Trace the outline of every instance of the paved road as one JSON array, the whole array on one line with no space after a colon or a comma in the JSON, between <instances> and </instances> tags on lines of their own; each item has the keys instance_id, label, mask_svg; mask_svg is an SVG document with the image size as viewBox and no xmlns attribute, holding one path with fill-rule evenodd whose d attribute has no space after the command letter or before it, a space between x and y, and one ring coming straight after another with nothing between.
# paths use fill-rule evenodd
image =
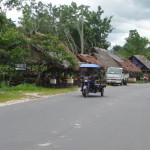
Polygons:
<instances>
[{"instance_id":1,"label":"paved road","mask_svg":"<svg viewBox=\"0 0 150 150\"><path fill-rule=\"evenodd\" d=\"M2 107L0 107L0 150L149 150L150 148L150 84L143 85L136 85L108 87L105 90L105 97L100 97L97 93L87 98L83 98L80 92L71 93L39 100L33 101Z\"/></svg>"}]
</instances>

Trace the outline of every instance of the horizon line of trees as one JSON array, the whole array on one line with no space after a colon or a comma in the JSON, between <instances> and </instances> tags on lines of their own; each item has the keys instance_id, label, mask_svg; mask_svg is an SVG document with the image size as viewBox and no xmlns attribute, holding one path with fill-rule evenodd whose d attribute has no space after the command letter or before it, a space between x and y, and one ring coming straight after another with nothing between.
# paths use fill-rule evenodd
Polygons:
<instances>
[{"instance_id":1,"label":"horizon line of trees","mask_svg":"<svg viewBox=\"0 0 150 150\"><path fill-rule=\"evenodd\" d=\"M136 30L131 30L129 31L129 35L126 39L125 37L125 44L123 46L117 45L113 46L112 51L113 51L118 55L122 57L128 58L134 55L142 55L149 59L150 61L150 43L149 39L145 37L141 37L137 30L135 29Z\"/></svg>"},{"instance_id":2,"label":"horizon line of trees","mask_svg":"<svg viewBox=\"0 0 150 150\"><path fill-rule=\"evenodd\" d=\"M9 8L12 9L17 9L22 12L22 16L19 20L19 25L20 31L28 35L32 34L34 32L39 32L43 34L47 34L48 33L57 38L69 48L72 52L76 54L81 53L81 54L86 53L90 50L91 47L100 47L106 49L110 46L110 42L107 41L107 39L108 35L112 32L113 28L111 24L112 16L108 17L103 17L104 12L101 7L102 6L98 6L98 9L95 11L91 11L89 6L83 5L78 6L75 2L73 2L69 5L62 5L58 6L54 5L53 7L52 3L46 3L40 2L42 1L37 2L34 0L22 0L24 1L16 0L6 0L4 4Z\"/></svg>"}]
</instances>

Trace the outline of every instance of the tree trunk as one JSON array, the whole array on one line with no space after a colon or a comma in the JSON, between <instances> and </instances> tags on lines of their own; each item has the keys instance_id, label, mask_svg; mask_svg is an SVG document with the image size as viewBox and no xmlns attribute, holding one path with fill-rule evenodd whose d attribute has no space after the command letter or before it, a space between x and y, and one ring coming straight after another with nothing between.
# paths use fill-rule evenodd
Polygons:
<instances>
[{"instance_id":1,"label":"tree trunk","mask_svg":"<svg viewBox=\"0 0 150 150\"><path fill-rule=\"evenodd\" d=\"M82 9L82 16L81 20L82 18L81 23L81 31L80 35L81 45L81 54L85 53L84 52L84 41L83 28L84 23L83 16L83 7Z\"/></svg>"}]
</instances>

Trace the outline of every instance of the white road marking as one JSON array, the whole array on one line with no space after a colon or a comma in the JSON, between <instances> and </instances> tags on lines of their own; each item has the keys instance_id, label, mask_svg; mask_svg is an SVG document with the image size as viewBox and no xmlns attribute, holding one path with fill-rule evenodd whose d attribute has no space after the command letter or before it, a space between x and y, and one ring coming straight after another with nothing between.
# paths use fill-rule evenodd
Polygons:
<instances>
[{"instance_id":1,"label":"white road marking","mask_svg":"<svg viewBox=\"0 0 150 150\"><path fill-rule=\"evenodd\" d=\"M77 123L73 125L76 126L73 128L81 128L81 124Z\"/></svg>"},{"instance_id":2,"label":"white road marking","mask_svg":"<svg viewBox=\"0 0 150 150\"><path fill-rule=\"evenodd\" d=\"M51 145L51 143L43 143L41 144L37 144L41 147L46 147Z\"/></svg>"}]
</instances>

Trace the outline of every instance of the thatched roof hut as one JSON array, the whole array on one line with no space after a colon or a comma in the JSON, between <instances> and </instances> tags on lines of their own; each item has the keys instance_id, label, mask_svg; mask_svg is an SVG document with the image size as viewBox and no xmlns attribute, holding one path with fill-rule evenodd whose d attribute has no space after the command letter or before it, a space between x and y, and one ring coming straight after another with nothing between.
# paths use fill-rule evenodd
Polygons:
<instances>
[{"instance_id":1,"label":"thatched roof hut","mask_svg":"<svg viewBox=\"0 0 150 150\"><path fill-rule=\"evenodd\" d=\"M31 48L32 50L30 56L29 55L26 59L27 64L30 65L42 65L46 64L45 65L54 67L64 69L72 68L70 62L66 60L63 60L61 56L63 54L59 54L54 51L48 51L44 50L42 46L38 44L36 45L32 45ZM76 60L77 63L78 61L76 57L71 51L69 48L64 45L65 44L60 43L59 46L64 48L65 51L69 54L74 55L74 57Z\"/></svg>"},{"instance_id":2,"label":"thatched roof hut","mask_svg":"<svg viewBox=\"0 0 150 150\"><path fill-rule=\"evenodd\" d=\"M95 47L91 50L92 55L96 57L97 59L103 63L106 68L111 67L122 67L125 71L130 72L138 73L142 71L141 70L133 64L130 60L124 59L122 59L113 53L111 51Z\"/></svg>"},{"instance_id":3,"label":"thatched roof hut","mask_svg":"<svg viewBox=\"0 0 150 150\"><path fill-rule=\"evenodd\" d=\"M150 62L146 57L139 55L135 55L129 58L133 64L134 64L144 72L150 72Z\"/></svg>"},{"instance_id":4,"label":"thatched roof hut","mask_svg":"<svg viewBox=\"0 0 150 150\"><path fill-rule=\"evenodd\" d=\"M107 51L107 52L119 65L123 68L124 68L125 71L135 73L139 73L142 71L140 69L133 64L130 60L121 58L116 55L110 51Z\"/></svg>"},{"instance_id":5,"label":"thatched roof hut","mask_svg":"<svg viewBox=\"0 0 150 150\"><path fill-rule=\"evenodd\" d=\"M141 69L135 66L130 60L124 59L123 58L123 62L117 62L121 65L122 69L123 67L125 71L126 70L128 72L136 73L140 73L141 71Z\"/></svg>"},{"instance_id":6,"label":"thatched roof hut","mask_svg":"<svg viewBox=\"0 0 150 150\"><path fill-rule=\"evenodd\" d=\"M77 57L79 61L79 64L86 63L92 64L96 64L101 66L103 69L105 67L103 63L95 58L96 57L86 54L78 54Z\"/></svg>"},{"instance_id":7,"label":"thatched roof hut","mask_svg":"<svg viewBox=\"0 0 150 150\"><path fill-rule=\"evenodd\" d=\"M92 56L96 57L98 61L102 62L102 65L103 63L106 69L109 67L120 67L118 63L111 57L110 56L107 52L107 50L101 48L95 47L93 48L92 48L90 52Z\"/></svg>"}]
</instances>

